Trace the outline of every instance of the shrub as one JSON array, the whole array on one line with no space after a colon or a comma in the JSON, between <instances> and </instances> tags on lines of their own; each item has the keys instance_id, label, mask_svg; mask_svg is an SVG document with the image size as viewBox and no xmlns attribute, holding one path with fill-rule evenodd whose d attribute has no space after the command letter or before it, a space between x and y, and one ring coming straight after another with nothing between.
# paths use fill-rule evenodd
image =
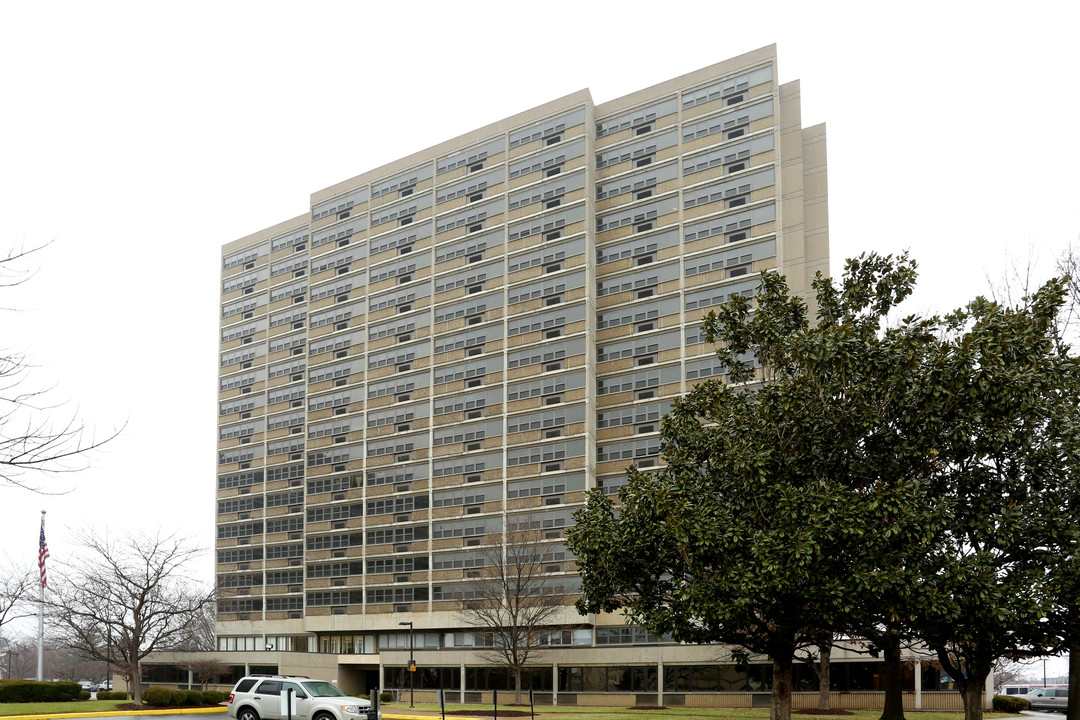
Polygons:
<instances>
[{"instance_id":1,"label":"shrub","mask_svg":"<svg viewBox=\"0 0 1080 720\"><path fill-rule=\"evenodd\" d=\"M380 704L394 701L393 700L393 692L381 692L379 695L379 700Z\"/></svg>"},{"instance_id":2,"label":"shrub","mask_svg":"<svg viewBox=\"0 0 1080 720\"><path fill-rule=\"evenodd\" d=\"M992 702L993 710L997 712L1016 713L1030 709L1030 702L1023 697L1011 695L994 695Z\"/></svg>"},{"instance_id":3,"label":"shrub","mask_svg":"<svg viewBox=\"0 0 1080 720\"><path fill-rule=\"evenodd\" d=\"M79 694L79 700L91 700L91 692L86 690L82 690Z\"/></svg>"},{"instance_id":4,"label":"shrub","mask_svg":"<svg viewBox=\"0 0 1080 720\"><path fill-rule=\"evenodd\" d=\"M97 692L97 699L102 700L128 700L128 694L124 691L108 691L106 690Z\"/></svg>"},{"instance_id":5,"label":"shrub","mask_svg":"<svg viewBox=\"0 0 1080 720\"><path fill-rule=\"evenodd\" d=\"M215 705L224 702L228 697L228 693L216 690L203 691L203 700L205 704Z\"/></svg>"},{"instance_id":6,"label":"shrub","mask_svg":"<svg viewBox=\"0 0 1080 720\"><path fill-rule=\"evenodd\" d=\"M173 698L174 694L171 689L160 686L151 686L142 692L142 699L144 704L157 707L164 707L173 703Z\"/></svg>"},{"instance_id":7,"label":"shrub","mask_svg":"<svg viewBox=\"0 0 1080 720\"><path fill-rule=\"evenodd\" d=\"M200 706L204 704L203 692L196 690L185 690L177 692L177 695L182 695L182 705L193 706Z\"/></svg>"},{"instance_id":8,"label":"shrub","mask_svg":"<svg viewBox=\"0 0 1080 720\"><path fill-rule=\"evenodd\" d=\"M79 684L74 682L41 682L29 680L1 680L0 685L0 702L54 702L72 701L78 699L83 691Z\"/></svg>"},{"instance_id":9,"label":"shrub","mask_svg":"<svg viewBox=\"0 0 1080 720\"><path fill-rule=\"evenodd\" d=\"M994 710L997 712L1020 712L1031 707L1031 705L1025 698L1018 695L994 695Z\"/></svg>"}]
</instances>

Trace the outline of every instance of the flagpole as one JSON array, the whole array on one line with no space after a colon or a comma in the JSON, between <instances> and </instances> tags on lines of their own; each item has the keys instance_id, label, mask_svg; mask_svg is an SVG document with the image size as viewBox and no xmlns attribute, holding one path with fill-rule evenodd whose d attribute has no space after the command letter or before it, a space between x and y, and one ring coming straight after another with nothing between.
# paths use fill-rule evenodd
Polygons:
<instances>
[{"instance_id":1,"label":"flagpole","mask_svg":"<svg viewBox=\"0 0 1080 720\"><path fill-rule=\"evenodd\" d=\"M41 532L39 544L39 568L41 569L38 646L37 669L37 680L42 682L43 678L44 623L45 595L45 585L44 560L47 555L47 551L44 544L44 523L46 511L42 509L41 514Z\"/></svg>"}]
</instances>

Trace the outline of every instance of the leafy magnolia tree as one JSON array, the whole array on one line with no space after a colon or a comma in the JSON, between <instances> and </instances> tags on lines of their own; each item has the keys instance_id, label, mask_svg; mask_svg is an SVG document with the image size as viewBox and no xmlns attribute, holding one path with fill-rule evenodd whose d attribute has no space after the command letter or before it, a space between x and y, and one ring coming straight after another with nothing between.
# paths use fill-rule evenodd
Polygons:
<instances>
[{"instance_id":1,"label":"leafy magnolia tree","mask_svg":"<svg viewBox=\"0 0 1080 720\"><path fill-rule=\"evenodd\" d=\"M551 564L550 554L558 545L545 540L539 523L526 516L517 520L517 525L507 531L505 547L495 547L484 553L483 577L473 585L473 592L463 601L462 612L465 623L492 635L491 649L479 652L485 662L505 667L514 680L515 704L522 704L522 677L527 665L547 646L544 635L552 631L551 625L566 607L567 602L561 584L554 581L545 567Z\"/></svg>"},{"instance_id":2,"label":"leafy magnolia tree","mask_svg":"<svg viewBox=\"0 0 1080 720\"><path fill-rule=\"evenodd\" d=\"M926 418L910 402L920 383L925 355L935 345L934 324L912 318L886 330L885 317L912 289L916 272L910 260L869 256L848 262L841 288L819 275L814 284L819 315L815 323L802 300L790 295L782 275L765 274L754 302L739 296L705 320L704 328L730 371L725 381L704 381L676 402L662 425L663 470L643 474L631 468L617 505L595 490L567 536L584 578L580 612L611 612L622 609L630 621L657 635L670 633L680 642L727 643L773 659L772 718L789 720L791 708L792 664L797 650L814 645L824 633L843 631L873 613L861 607L872 597L881 606L913 598L906 558L936 537L944 509L924 483L931 460L921 428Z\"/></svg>"},{"instance_id":3,"label":"leafy magnolia tree","mask_svg":"<svg viewBox=\"0 0 1080 720\"><path fill-rule=\"evenodd\" d=\"M921 587L940 601L923 607L912 626L934 651L963 694L966 719L977 720L982 716L986 680L998 659L1031 657L1052 651L1060 641L1062 627L1053 621L1059 598L1053 583L1067 558L1076 523L1067 510L1080 450L1080 416L1077 411L1078 367L1059 337L1058 316L1063 296L1063 282L1053 280L1018 307L1008 307L980 299L945 319L940 347L924 369L924 404L947 398L934 429L934 460L929 477L935 497L950 507L946 528L926 549L920 563Z\"/></svg>"},{"instance_id":4,"label":"leafy magnolia tree","mask_svg":"<svg viewBox=\"0 0 1080 720\"><path fill-rule=\"evenodd\" d=\"M81 539L82 551L79 559L63 567L57 582L50 582L51 596L47 605L61 643L89 658L104 661L115 667L128 686L136 703L141 703L141 659L155 651L172 649L190 638L212 596L187 574L188 565L202 553L176 537L127 536L117 541L88 533Z\"/></svg>"},{"instance_id":5,"label":"leafy magnolia tree","mask_svg":"<svg viewBox=\"0 0 1080 720\"><path fill-rule=\"evenodd\" d=\"M825 710L830 709L831 691L831 658L835 636L830 632L823 633L816 641L816 649L807 648L798 659L802 660L815 676L818 683L818 710Z\"/></svg>"},{"instance_id":6,"label":"leafy magnolia tree","mask_svg":"<svg viewBox=\"0 0 1080 720\"><path fill-rule=\"evenodd\" d=\"M1073 477L1059 504L1066 515L1068 529L1064 538L1058 561L1055 565L1053 588L1057 600L1054 618L1059 629L1060 645L1058 651L1068 653L1069 683L1069 700L1066 720L1080 720L1080 490L1080 480ZM1071 243L1057 260L1057 269L1065 281L1067 311L1061 315L1069 322L1059 323L1068 339L1077 338L1076 317L1080 310L1080 248ZM1080 397L1080 388L1074 388L1072 397Z\"/></svg>"},{"instance_id":7,"label":"leafy magnolia tree","mask_svg":"<svg viewBox=\"0 0 1080 720\"><path fill-rule=\"evenodd\" d=\"M1065 720L1080 720L1080 632L1080 494L1073 493L1065 502L1064 508L1069 524L1059 557L1053 566L1050 586L1055 602L1052 617L1059 640L1058 651L1068 653L1069 698Z\"/></svg>"}]
</instances>

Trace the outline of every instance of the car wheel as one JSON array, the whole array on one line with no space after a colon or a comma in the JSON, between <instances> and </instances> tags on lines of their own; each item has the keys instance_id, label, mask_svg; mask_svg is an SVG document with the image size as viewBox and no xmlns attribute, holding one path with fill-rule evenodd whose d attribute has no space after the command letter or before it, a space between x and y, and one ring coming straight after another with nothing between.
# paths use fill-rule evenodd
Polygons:
<instances>
[{"instance_id":1,"label":"car wheel","mask_svg":"<svg viewBox=\"0 0 1080 720\"><path fill-rule=\"evenodd\" d=\"M239 712L237 716L237 720L260 720L259 715L255 710L249 707L244 707Z\"/></svg>"},{"instance_id":2,"label":"car wheel","mask_svg":"<svg viewBox=\"0 0 1080 720\"><path fill-rule=\"evenodd\" d=\"M313 720L337 720L333 715L324 711L319 713L314 716Z\"/></svg>"}]
</instances>

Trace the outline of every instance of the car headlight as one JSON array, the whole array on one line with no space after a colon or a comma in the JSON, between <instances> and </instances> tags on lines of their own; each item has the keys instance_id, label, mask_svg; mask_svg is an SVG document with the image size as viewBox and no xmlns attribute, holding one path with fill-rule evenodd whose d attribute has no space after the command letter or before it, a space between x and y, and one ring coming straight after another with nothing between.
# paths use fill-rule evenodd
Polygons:
<instances>
[{"instance_id":1,"label":"car headlight","mask_svg":"<svg viewBox=\"0 0 1080 720\"><path fill-rule=\"evenodd\" d=\"M361 711L361 707L357 705L342 705L340 707L342 711L347 713L354 714L359 714Z\"/></svg>"}]
</instances>

